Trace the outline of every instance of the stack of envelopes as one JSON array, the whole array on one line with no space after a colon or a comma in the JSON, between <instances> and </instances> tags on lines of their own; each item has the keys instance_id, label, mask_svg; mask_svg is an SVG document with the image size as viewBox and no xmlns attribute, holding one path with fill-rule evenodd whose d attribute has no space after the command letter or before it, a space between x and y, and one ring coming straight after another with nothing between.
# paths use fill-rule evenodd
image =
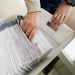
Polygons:
<instances>
[{"instance_id":1,"label":"stack of envelopes","mask_svg":"<svg viewBox=\"0 0 75 75\"><path fill-rule=\"evenodd\" d=\"M20 16L14 16L7 19L3 20L0 21L0 75L21 75L25 74L33 68L33 66L34 66L41 60L45 53L46 53L52 49L53 48L52 45L51 45L40 31L41 30L39 30L34 38L31 42L29 40L25 34L22 30L20 25L19 24L20 20L21 20ZM37 48L36 46L37 43Z\"/></svg>"}]
</instances>

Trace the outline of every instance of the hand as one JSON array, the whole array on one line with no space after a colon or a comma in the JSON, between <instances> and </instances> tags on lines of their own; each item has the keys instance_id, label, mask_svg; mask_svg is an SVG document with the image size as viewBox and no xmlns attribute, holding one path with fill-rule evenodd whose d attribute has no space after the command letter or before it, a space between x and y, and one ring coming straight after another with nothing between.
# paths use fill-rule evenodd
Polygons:
<instances>
[{"instance_id":1,"label":"hand","mask_svg":"<svg viewBox=\"0 0 75 75\"><path fill-rule=\"evenodd\" d=\"M26 34L29 39L32 40L32 39L35 35L37 31L40 24L40 12L34 12L27 14L24 19L22 24L22 28L23 30Z\"/></svg>"},{"instance_id":2,"label":"hand","mask_svg":"<svg viewBox=\"0 0 75 75\"><path fill-rule=\"evenodd\" d=\"M51 22L53 26L57 27L59 25L63 23L65 23L65 22L68 18L71 12L72 8L72 6L67 4L68 3L64 2L60 5L60 8L59 6L53 17L52 18Z\"/></svg>"}]
</instances>

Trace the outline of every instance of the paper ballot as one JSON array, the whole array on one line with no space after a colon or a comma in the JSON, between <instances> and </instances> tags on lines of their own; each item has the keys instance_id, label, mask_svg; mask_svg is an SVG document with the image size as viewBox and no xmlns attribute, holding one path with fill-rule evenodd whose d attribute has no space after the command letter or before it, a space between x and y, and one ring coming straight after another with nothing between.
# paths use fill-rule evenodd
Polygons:
<instances>
[{"instance_id":1,"label":"paper ballot","mask_svg":"<svg viewBox=\"0 0 75 75\"><path fill-rule=\"evenodd\" d=\"M44 36L40 30L39 29L35 36L31 42L29 40L25 34L22 30L21 26L19 25L20 23L21 18L18 16L19 17L15 16L13 17L11 17L5 20L1 20L0 23L0 75L25 75L23 74L27 75L25 74L32 69L34 65L36 65L39 61L40 63L40 61L44 55L45 54L53 48L50 42L48 42L48 41Z\"/></svg>"}]
</instances>

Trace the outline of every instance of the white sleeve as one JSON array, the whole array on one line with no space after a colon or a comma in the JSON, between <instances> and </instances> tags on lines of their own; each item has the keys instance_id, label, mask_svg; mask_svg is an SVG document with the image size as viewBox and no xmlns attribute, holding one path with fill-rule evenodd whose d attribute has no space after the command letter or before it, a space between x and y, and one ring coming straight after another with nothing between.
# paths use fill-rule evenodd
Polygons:
<instances>
[{"instance_id":1,"label":"white sleeve","mask_svg":"<svg viewBox=\"0 0 75 75\"><path fill-rule=\"evenodd\" d=\"M30 13L30 12L39 11L41 10L40 4L40 0L24 0L26 4L27 8L27 12Z\"/></svg>"}]
</instances>

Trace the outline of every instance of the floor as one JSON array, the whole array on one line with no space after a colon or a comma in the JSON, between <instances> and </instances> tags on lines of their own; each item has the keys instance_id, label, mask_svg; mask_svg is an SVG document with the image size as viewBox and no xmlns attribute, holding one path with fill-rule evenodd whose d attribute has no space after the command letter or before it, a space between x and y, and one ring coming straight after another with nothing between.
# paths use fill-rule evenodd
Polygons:
<instances>
[{"instance_id":1,"label":"floor","mask_svg":"<svg viewBox=\"0 0 75 75\"><path fill-rule=\"evenodd\" d=\"M50 71L48 75L72 75L72 74L68 69L62 62L60 59L54 66L52 70ZM41 72L37 75L46 75L42 72Z\"/></svg>"}]
</instances>

